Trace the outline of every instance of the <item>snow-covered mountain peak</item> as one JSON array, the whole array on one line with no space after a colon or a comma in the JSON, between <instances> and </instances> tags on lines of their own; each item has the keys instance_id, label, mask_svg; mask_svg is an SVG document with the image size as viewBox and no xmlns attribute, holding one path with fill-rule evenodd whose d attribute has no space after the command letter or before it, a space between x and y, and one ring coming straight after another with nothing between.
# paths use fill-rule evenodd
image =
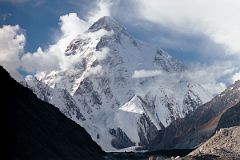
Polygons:
<instances>
[{"instance_id":1,"label":"snow-covered mountain peak","mask_svg":"<svg viewBox=\"0 0 240 160\"><path fill-rule=\"evenodd\" d=\"M103 63L103 67L109 64L115 67L120 67L121 64L123 67L132 66L127 68L132 72L139 70L156 70L160 69L169 72L180 72L184 70L185 66L180 62L176 60L167 53L158 47L153 45L138 41L132 37L128 34L123 26L122 26L112 18L108 16L101 18L90 27L88 31L84 35L80 35L75 38L68 46L65 53L66 56L70 56L77 55L74 59L82 60L84 59L86 63L93 62L94 67L97 64L101 65L98 60L100 56Z\"/></svg>"},{"instance_id":2,"label":"snow-covered mountain peak","mask_svg":"<svg viewBox=\"0 0 240 160\"><path fill-rule=\"evenodd\" d=\"M107 31L113 31L115 33L122 33L127 34L126 29L116 21L116 20L109 16L105 16L103 17L98 20L91 26L90 27L88 30L90 32L95 32L101 30L99 29L103 29Z\"/></svg>"},{"instance_id":3,"label":"snow-covered mountain peak","mask_svg":"<svg viewBox=\"0 0 240 160\"><path fill-rule=\"evenodd\" d=\"M158 131L169 125L173 121L180 117L181 118L211 98L201 86L195 84L187 79L177 78L176 74L184 74L184 65L180 62L176 60L167 53L158 47L136 40L129 35L124 27L119 24L112 17L103 17L93 24L83 35L79 35L69 44L65 53L67 59L74 59L74 66L66 70L54 71L37 75L33 78L26 79L30 88L41 98L55 105L65 114L73 120L84 127L96 142L106 151L114 151L133 146L143 146L150 143L155 137Z\"/></svg>"}]
</instances>

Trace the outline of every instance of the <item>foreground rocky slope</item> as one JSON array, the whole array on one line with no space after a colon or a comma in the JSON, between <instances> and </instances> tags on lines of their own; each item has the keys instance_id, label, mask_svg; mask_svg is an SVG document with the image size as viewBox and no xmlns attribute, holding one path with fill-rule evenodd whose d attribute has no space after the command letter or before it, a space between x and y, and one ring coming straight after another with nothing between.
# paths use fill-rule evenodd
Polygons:
<instances>
[{"instance_id":1,"label":"foreground rocky slope","mask_svg":"<svg viewBox=\"0 0 240 160\"><path fill-rule=\"evenodd\" d=\"M201 106L193 112L188 115L183 119L179 119L171 124L171 125L161 132L159 134L155 141L155 143L151 144L150 148L176 148L180 149L181 148L185 149L190 148L196 148L200 144L210 138L215 132L216 128L217 130L218 123L221 127L226 126L227 121L222 122L225 116L229 117L233 116L232 112L233 113L238 111L228 112L231 114L228 114L227 110L237 104L240 100L240 81L237 81L220 94L215 97L207 103ZM234 114L233 121L239 121L238 114ZM223 119L220 121L220 125L219 123L219 119Z\"/></svg>"},{"instance_id":2,"label":"foreground rocky slope","mask_svg":"<svg viewBox=\"0 0 240 160\"><path fill-rule=\"evenodd\" d=\"M176 119L182 118L213 97L201 86L192 82L184 74L186 67L159 48L136 40L127 33L126 29L110 17L103 17L96 22L83 34L76 37L69 45L66 50L64 58L68 64L71 64L69 68L50 72L39 73L34 76L27 76L25 85L32 89L38 97L58 107L65 115L84 127L96 142L106 151L119 151L134 150L134 148L151 144L156 137L159 131L170 125Z\"/></svg>"},{"instance_id":3,"label":"foreground rocky slope","mask_svg":"<svg viewBox=\"0 0 240 160\"><path fill-rule=\"evenodd\" d=\"M240 159L240 116L239 118L240 112L240 103L238 103L238 104L230 108L221 116L220 120L216 129L216 133L208 140L195 150L192 152L187 156L183 158L184 160L193 159L206 159L227 160L236 160Z\"/></svg>"},{"instance_id":4,"label":"foreground rocky slope","mask_svg":"<svg viewBox=\"0 0 240 160\"><path fill-rule=\"evenodd\" d=\"M217 131L215 135L208 140L197 149L190 153L187 157L183 158L183 159L187 160L188 159L197 159L197 156L200 160L200 158L204 159L214 159L219 160L217 159L228 160L236 160L240 159L240 126L236 126L234 127L228 128L224 128Z\"/></svg>"},{"instance_id":5,"label":"foreground rocky slope","mask_svg":"<svg viewBox=\"0 0 240 160\"><path fill-rule=\"evenodd\" d=\"M1 132L5 135L1 138L5 139L1 144L4 150L2 157L9 160L74 160L78 159L93 160L102 160L104 154L100 147L95 143L84 129L65 116L55 107L39 99L28 89L22 86L12 79L6 71L0 66L0 73L1 103L1 110L3 121L3 125L1 125Z\"/></svg>"}]
</instances>

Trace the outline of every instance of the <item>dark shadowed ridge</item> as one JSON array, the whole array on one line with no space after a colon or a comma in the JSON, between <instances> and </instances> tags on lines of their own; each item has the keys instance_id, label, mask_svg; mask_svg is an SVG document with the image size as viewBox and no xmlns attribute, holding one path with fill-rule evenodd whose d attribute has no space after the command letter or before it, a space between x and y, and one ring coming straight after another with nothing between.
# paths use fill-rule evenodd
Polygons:
<instances>
[{"instance_id":1,"label":"dark shadowed ridge","mask_svg":"<svg viewBox=\"0 0 240 160\"><path fill-rule=\"evenodd\" d=\"M239 103L233 107L229 108L221 117L216 130L219 130L221 128L229 128L235 126L240 126L240 103Z\"/></svg>"},{"instance_id":2,"label":"dark shadowed ridge","mask_svg":"<svg viewBox=\"0 0 240 160\"><path fill-rule=\"evenodd\" d=\"M1 127L5 144L1 143L8 160L80 160L99 160L103 159L104 153L101 149L91 138L84 129L65 116L55 107L39 99L28 89L22 86L9 76L9 75L0 65L0 81L1 97L0 101L1 111L1 118L3 118L3 127Z\"/></svg>"}]
</instances>

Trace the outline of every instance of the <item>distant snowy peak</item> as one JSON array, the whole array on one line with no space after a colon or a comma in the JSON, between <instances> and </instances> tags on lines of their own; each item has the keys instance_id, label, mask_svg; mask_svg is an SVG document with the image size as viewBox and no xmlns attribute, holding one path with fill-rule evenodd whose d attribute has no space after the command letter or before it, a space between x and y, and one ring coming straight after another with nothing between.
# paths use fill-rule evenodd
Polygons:
<instances>
[{"instance_id":1,"label":"distant snowy peak","mask_svg":"<svg viewBox=\"0 0 240 160\"><path fill-rule=\"evenodd\" d=\"M160 49L159 48L156 52L156 54L154 58L153 62L155 66L159 66L164 70L168 72L172 71L181 72L185 70L186 68L184 64L177 60L173 58L168 54L162 50Z\"/></svg>"},{"instance_id":2,"label":"distant snowy peak","mask_svg":"<svg viewBox=\"0 0 240 160\"><path fill-rule=\"evenodd\" d=\"M231 95L232 94L233 95L240 92L240 80L237 81L233 84L228 87L227 88L227 89L222 92L222 93L218 95L218 97L222 97L226 95Z\"/></svg>"},{"instance_id":3,"label":"distant snowy peak","mask_svg":"<svg viewBox=\"0 0 240 160\"><path fill-rule=\"evenodd\" d=\"M108 61L111 63L123 64L127 66L131 65L131 70L150 69L156 70L160 69L169 72L183 72L186 68L183 63L180 62L172 57L167 53L158 47L145 43L139 41L133 38L127 33L126 29L117 22L112 18L107 16L100 19L92 25L84 35L78 35L68 46L65 52L65 56L72 56L77 55L79 60L88 59L86 62L90 59L98 59L99 56L97 53L101 52L99 57L105 57L105 63L107 59L110 60L114 58L114 62ZM95 65L100 62L97 60L95 63Z\"/></svg>"},{"instance_id":4,"label":"distant snowy peak","mask_svg":"<svg viewBox=\"0 0 240 160\"><path fill-rule=\"evenodd\" d=\"M116 20L109 16L105 16L101 18L97 21L91 26L90 27L88 30L90 32L95 32L101 30L99 29L103 29L107 31L113 31L115 33L123 33L127 35L127 32L125 28L116 21Z\"/></svg>"}]
</instances>

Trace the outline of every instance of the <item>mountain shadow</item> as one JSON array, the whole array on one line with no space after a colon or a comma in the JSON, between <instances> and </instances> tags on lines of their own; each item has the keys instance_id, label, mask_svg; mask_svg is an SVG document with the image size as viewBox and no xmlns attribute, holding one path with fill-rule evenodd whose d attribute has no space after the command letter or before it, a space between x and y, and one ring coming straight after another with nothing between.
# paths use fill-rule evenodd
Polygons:
<instances>
[{"instance_id":1,"label":"mountain shadow","mask_svg":"<svg viewBox=\"0 0 240 160\"><path fill-rule=\"evenodd\" d=\"M3 125L2 130L4 142L2 146L4 149L4 153L8 160L101 160L105 154L99 146L95 143L84 129L62 114L59 109L37 98L29 89L24 87L11 78L9 74L0 65L0 86L1 94L0 98L1 114L1 118L3 118Z\"/></svg>"}]
</instances>

